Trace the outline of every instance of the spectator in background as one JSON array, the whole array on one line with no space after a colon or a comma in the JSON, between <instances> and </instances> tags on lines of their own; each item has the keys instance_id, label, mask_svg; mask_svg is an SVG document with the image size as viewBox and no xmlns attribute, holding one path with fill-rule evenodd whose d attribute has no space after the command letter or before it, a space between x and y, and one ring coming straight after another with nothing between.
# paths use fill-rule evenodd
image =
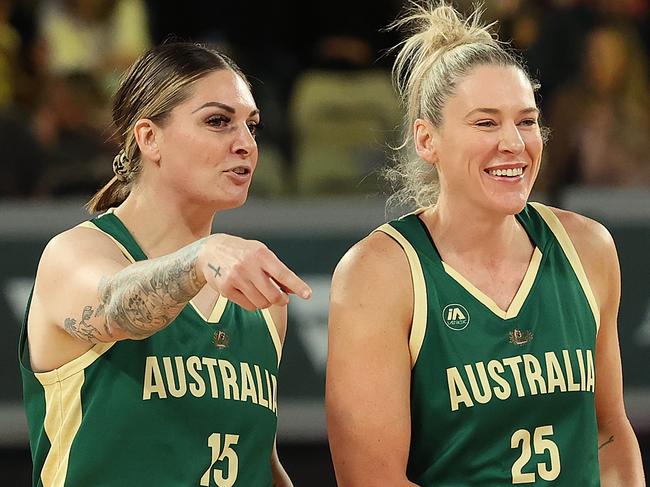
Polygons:
<instances>
[{"instance_id":1,"label":"spectator in background","mask_svg":"<svg viewBox=\"0 0 650 487\"><path fill-rule=\"evenodd\" d=\"M41 35L47 45L50 71L55 74L62 74L84 72L91 74L107 89L117 84L117 76L151 45L149 30L147 10L142 0L57 0L43 2L39 14L39 23Z\"/></svg>"},{"instance_id":2,"label":"spectator in background","mask_svg":"<svg viewBox=\"0 0 650 487\"><path fill-rule=\"evenodd\" d=\"M566 185L617 186L634 186L650 184L650 112L647 58L633 29L625 23L607 23L596 27L587 36L584 49L584 65L581 73L557 92L551 102L550 119L553 135L546 151L547 161L542 175L546 191L554 196Z\"/></svg>"},{"instance_id":3,"label":"spectator in background","mask_svg":"<svg viewBox=\"0 0 650 487\"><path fill-rule=\"evenodd\" d=\"M334 35L325 37L319 42L317 50L318 65L302 73L297 79L290 102L290 118L293 129L295 166L299 191L307 195L320 194L351 193L366 189L376 191L376 178L372 176L385 163L385 141L393 139L400 122L399 106L393 91L389 73L372 65L373 53L369 42L364 38L348 35Z\"/></svg>"},{"instance_id":4,"label":"spectator in background","mask_svg":"<svg viewBox=\"0 0 650 487\"><path fill-rule=\"evenodd\" d=\"M110 135L101 128L108 126L105 108L106 101L101 90L93 77L86 73L70 73L63 76L54 77L46 87L42 101L32 117L33 133L41 149L42 169L34 191L37 196L58 196L77 195L87 197L94 193L111 174L109 163L116 149L109 143Z\"/></svg>"}]
</instances>

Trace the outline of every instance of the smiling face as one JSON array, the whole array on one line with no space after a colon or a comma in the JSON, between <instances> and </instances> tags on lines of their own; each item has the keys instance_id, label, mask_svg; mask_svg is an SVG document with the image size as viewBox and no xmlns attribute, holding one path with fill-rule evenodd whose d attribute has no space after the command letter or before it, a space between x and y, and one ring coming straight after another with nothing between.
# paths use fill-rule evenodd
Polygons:
<instances>
[{"instance_id":1,"label":"smiling face","mask_svg":"<svg viewBox=\"0 0 650 487\"><path fill-rule=\"evenodd\" d=\"M533 90L527 76L518 67L491 65L484 65L474 69L458 83L454 94L448 100L443 109L441 126L435 128L427 121L418 121L415 125L415 136L418 152L426 160L437 165L440 182L439 202L444 200L458 208L480 209L503 214L516 214L523 209L538 173L543 145Z\"/></svg>"},{"instance_id":2,"label":"smiling face","mask_svg":"<svg viewBox=\"0 0 650 487\"><path fill-rule=\"evenodd\" d=\"M259 112L247 84L239 75L227 68L209 73L193 84L191 94L185 101L174 108L164 122L155 128L156 184L163 190L167 188L182 201L211 207L216 211L240 206L245 202L258 156L258 151L255 136L260 120Z\"/></svg>"}]
</instances>

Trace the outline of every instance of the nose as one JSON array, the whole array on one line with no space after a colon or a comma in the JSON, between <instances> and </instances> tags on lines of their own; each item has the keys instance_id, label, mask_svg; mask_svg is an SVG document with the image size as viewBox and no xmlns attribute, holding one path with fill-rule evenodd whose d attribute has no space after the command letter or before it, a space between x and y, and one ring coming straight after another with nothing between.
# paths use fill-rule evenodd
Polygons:
<instances>
[{"instance_id":1,"label":"nose","mask_svg":"<svg viewBox=\"0 0 650 487\"><path fill-rule=\"evenodd\" d=\"M499 151L515 154L521 153L525 149L525 144L523 140L516 124L512 123L513 124L504 124L500 134L499 147Z\"/></svg>"},{"instance_id":2,"label":"nose","mask_svg":"<svg viewBox=\"0 0 650 487\"><path fill-rule=\"evenodd\" d=\"M256 140L251 133L249 127L245 124L236 130L235 138L232 145L232 151L237 154L243 157L246 157L252 154L257 148Z\"/></svg>"}]
</instances>

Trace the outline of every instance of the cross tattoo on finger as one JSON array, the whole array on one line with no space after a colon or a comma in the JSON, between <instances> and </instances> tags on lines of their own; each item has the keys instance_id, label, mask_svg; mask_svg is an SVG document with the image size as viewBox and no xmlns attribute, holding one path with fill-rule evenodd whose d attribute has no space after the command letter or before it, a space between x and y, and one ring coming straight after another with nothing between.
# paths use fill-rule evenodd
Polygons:
<instances>
[{"instance_id":1,"label":"cross tattoo on finger","mask_svg":"<svg viewBox=\"0 0 650 487\"><path fill-rule=\"evenodd\" d=\"M220 266L218 267L213 266L211 263L208 263L208 267L214 271L215 273L215 277L221 277Z\"/></svg>"}]
</instances>

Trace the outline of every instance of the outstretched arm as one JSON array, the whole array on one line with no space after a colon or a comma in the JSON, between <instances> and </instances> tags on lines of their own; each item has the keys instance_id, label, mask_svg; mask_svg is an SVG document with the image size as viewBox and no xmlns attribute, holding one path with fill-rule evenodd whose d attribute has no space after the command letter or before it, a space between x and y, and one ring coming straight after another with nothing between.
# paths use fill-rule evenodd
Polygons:
<instances>
[{"instance_id":1,"label":"outstretched arm","mask_svg":"<svg viewBox=\"0 0 650 487\"><path fill-rule=\"evenodd\" d=\"M214 235L195 242L171 254L142 262L130 263L109 238L93 229L77 227L54 238L47 247L39 265L28 327L31 358L37 369L45 370L57 367L82 353L95 343L131 339L143 339L165 328L206 283L223 295L248 309L263 308L276 304L283 305L288 301L287 292L309 297L311 290L262 243L225 235ZM40 359L44 356L48 358L39 365Z\"/></svg>"}]
</instances>

